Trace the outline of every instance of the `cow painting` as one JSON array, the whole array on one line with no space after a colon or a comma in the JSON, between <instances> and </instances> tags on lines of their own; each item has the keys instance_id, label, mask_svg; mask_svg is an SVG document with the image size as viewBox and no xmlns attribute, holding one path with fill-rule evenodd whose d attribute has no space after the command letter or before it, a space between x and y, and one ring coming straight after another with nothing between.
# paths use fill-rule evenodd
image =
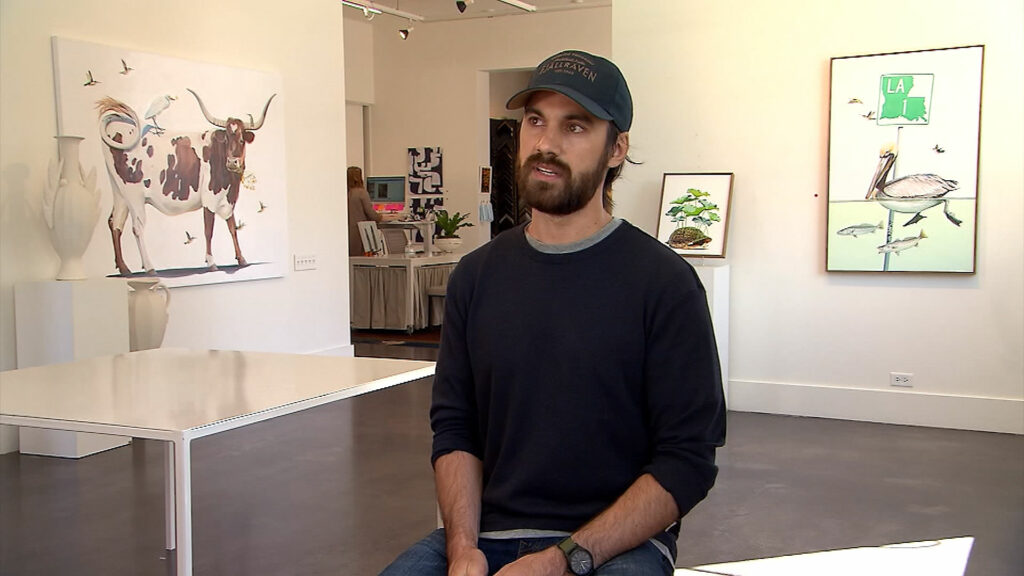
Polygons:
<instances>
[{"instance_id":1,"label":"cow painting","mask_svg":"<svg viewBox=\"0 0 1024 576\"><path fill-rule=\"evenodd\" d=\"M108 97L97 102L104 157L113 193L113 207L108 223L111 232L116 266L122 276L132 274L122 257L121 237L127 217L131 216L133 230L143 266L148 275L156 272L145 247L146 203L164 214L173 216L202 208L206 243L206 267L216 270L211 247L215 215L225 220L234 244L235 257L239 266L248 265L239 248L234 212L245 167L246 145L253 142L256 130L261 129L274 94L268 99L258 120L249 115L247 121L231 117L223 120L210 114L199 95L190 89L207 121L218 129L186 134L159 133L153 127L143 124L135 111L124 103Z\"/></svg>"}]
</instances>

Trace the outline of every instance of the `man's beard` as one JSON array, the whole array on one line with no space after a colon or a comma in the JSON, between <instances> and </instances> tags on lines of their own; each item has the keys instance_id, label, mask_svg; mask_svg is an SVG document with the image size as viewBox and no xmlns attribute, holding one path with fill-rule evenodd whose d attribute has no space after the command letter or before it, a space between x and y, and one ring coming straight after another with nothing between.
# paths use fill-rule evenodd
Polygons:
<instances>
[{"instance_id":1,"label":"man's beard","mask_svg":"<svg viewBox=\"0 0 1024 576\"><path fill-rule=\"evenodd\" d=\"M565 215L573 213L584 207L593 197L605 179L610 151L605 151L593 169L580 174L578 178L574 175L570 167L553 154L534 153L517 166L517 180L518 190L524 203L529 207L544 213L555 215ZM544 182L529 177L538 163L551 164L557 168L562 177L562 182Z\"/></svg>"}]
</instances>

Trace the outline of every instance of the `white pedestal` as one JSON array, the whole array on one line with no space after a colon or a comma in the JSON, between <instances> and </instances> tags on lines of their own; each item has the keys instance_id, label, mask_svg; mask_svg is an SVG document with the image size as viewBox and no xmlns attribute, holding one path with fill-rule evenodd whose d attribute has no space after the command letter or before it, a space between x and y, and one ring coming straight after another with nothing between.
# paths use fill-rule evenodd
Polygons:
<instances>
[{"instance_id":1,"label":"white pedestal","mask_svg":"<svg viewBox=\"0 0 1024 576\"><path fill-rule=\"evenodd\" d=\"M697 262L694 266L706 292L720 359L724 396L728 407L729 377L729 331L730 269L729 265L706 265Z\"/></svg>"},{"instance_id":2,"label":"white pedestal","mask_svg":"<svg viewBox=\"0 0 1024 576\"><path fill-rule=\"evenodd\" d=\"M16 283L15 288L15 314L17 363L19 368L60 363L129 351L127 285L123 279L91 279L80 281L51 281ZM20 428L20 453L77 458L128 444L131 438L106 435Z\"/></svg>"}]
</instances>

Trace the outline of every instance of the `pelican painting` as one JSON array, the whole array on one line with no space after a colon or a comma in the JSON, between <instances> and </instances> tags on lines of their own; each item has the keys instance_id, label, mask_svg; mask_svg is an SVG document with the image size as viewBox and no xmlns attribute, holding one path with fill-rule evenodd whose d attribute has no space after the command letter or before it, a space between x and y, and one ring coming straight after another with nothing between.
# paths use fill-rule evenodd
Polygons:
<instances>
[{"instance_id":1,"label":"pelican painting","mask_svg":"<svg viewBox=\"0 0 1024 576\"><path fill-rule=\"evenodd\" d=\"M958 181L945 179L933 174L916 174L888 180L898 153L895 144L888 144L881 149L879 163L872 180L866 199L875 200L888 210L915 215L902 226L908 226L918 222L924 218L923 211L943 203L943 211L948 220L958 227L962 222L949 211L949 200L944 197L951 191L958 189Z\"/></svg>"}]
</instances>

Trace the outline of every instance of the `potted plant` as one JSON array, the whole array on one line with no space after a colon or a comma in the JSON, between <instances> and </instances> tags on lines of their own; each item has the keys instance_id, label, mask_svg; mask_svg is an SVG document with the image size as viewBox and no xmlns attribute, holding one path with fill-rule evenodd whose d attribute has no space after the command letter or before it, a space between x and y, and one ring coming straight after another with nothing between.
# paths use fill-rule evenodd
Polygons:
<instances>
[{"instance_id":1,"label":"potted plant","mask_svg":"<svg viewBox=\"0 0 1024 576\"><path fill-rule=\"evenodd\" d=\"M462 240L457 233L459 229L466 227L473 227L472 223L468 222L469 214L463 214L456 212L450 216L446 210L443 209L435 211L435 215L436 237L434 243L438 248L445 252L452 252L462 244Z\"/></svg>"},{"instance_id":2,"label":"potted plant","mask_svg":"<svg viewBox=\"0 0 1024 576\"><path fill-rule=\"evenodd\" d=\"M712 223L721 221L717 212L719 207L707 199L710 193L690 187L685 195L671 201L672 207L664 214L671 217L671 221L678 224L677 228L672 233L667 243L673 248L682 249L705 249L707 244L713 240L706 234Z\"/></svg>"}]
</instances>

